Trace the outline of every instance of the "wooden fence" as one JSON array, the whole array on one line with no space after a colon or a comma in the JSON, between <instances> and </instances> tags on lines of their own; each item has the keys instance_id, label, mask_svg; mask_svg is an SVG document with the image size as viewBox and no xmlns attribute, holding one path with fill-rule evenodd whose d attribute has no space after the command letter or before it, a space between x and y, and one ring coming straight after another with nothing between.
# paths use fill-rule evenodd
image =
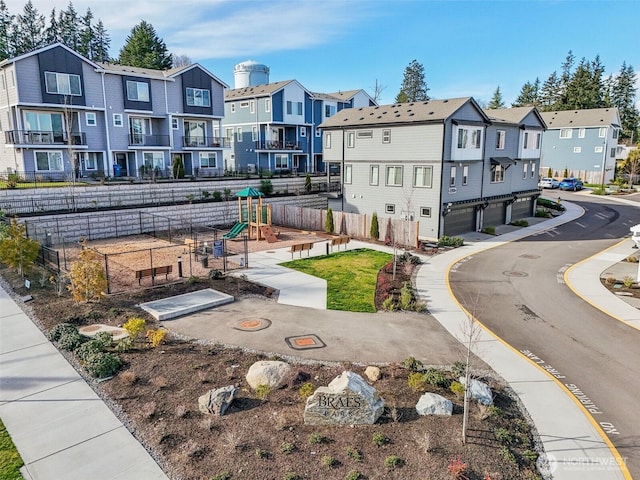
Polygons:
<instances>
[{"instance_id":1,"label":"wooden fence","mask_svg":"<svg viewBox=\"0 0 640 480\"><path fill-rule=\"evenodd\" d=\"M292 206L294 205L273 204L272 209L272 221L275 225L309 231L324 231L327 210ZM379 240L390 245L394 243L401 246L414 248L418 246L418 239L419 223L414 221L407 221L378 215L379 233ZM371 220L371 215L342 212L333 212L334 234L347 235L355 239L370 240Z\"/></svg>"}]
</instances>

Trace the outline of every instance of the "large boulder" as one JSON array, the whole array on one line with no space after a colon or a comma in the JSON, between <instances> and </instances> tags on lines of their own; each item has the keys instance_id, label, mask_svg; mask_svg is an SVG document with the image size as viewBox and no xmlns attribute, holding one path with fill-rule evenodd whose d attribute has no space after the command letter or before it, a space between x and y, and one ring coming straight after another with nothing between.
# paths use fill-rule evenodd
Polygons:
<instances>
[{"instance_id":1,"label":"large boulder","mask_svg":"<svg viewBox=\"0 0 640 480\"><path fill-rule=\"evenodd\" d=\"M487 384L475 379L471 379L470 384L468 390L469 395L471 399L475 400L481 404L489 406L493 405L493 396L490 388ZM460 383L465 384L465 380L464 376L459 378Z\"/></svg>"},{"instance_id":2,"label":"large boulder","mask_svg":"<svg viewBox=\"0 0 640 480\"><path fill-rule=\"evenodd\" d=\"M341 425L374 424L383 412L385 403L374 388L369 385L362 377L351 371L345 371L337 377L326 387L320 387L307 400L304 415L304 423L310 425Z\"/></svg>"},{"instance_id":3,"label":"large boulder","mask_svg":"<svg viewBox=\"0 0 640 480\"><path fill-rule=\"evenodd\" d=\"M251 388L255 390L257 389L259 385L265 385L272 389L278 388L283 384L285 379L291 374L291 368L287 363L280 361L260 361L252 364L246 375L246 379Z\"/></svg>"},{"instance_id":4,"label":"large boulder","mask_svg":"<svg viewBox=\"0 0 640 480\"><path fill-rule=\"evenodd\" d=\"M453 405L451 401L435 393L425 393L420 398L415 407L418 414L422 416L429 415L443 415L448 416L452 415Z\"/></svg>"},{"instance_id":5,"label":"large boulder","mask_svg":"<svg viewBox=\"0 0 640 480\"><path fill-rule=\"evenodd\" d=\"M212 390L199 397L198 402L199 410L206 414L212 414L218 416L222 416L234 399L237 391L235 386L232 385Z\"/></svg>"}]
</instances>

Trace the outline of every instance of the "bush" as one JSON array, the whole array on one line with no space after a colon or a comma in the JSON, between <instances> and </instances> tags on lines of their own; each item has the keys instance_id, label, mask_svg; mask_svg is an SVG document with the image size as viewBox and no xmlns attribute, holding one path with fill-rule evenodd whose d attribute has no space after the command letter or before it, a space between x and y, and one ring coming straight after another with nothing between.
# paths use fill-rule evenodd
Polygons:
<instances>
[{"instance_id":1,"label":"bush","mask_svg":"<svg viewBox=\"0 0 640 480\"><path fill-rule=\"evenodd\" d=\"M486 234L495 235L495 227L493 226L486 226L482 228L481 232Z\"/></svg>"},{"instance_id":2,"label":"bush","mask_svg":"<svg viewBox=\"0 0 640 480\"><path fill-rule=\"evenodd\" d=\"M361 473L355 470L352 470L347 474L346 479L347 480L359 480L363 478Z\"/></svg>"},{"instance_id":3,"label":"bush","mask_svg":"<svg viewBox=\"0 0 640 480\"><path fill-rule=\"evenodd\" d=\"M58 340L58 344L61 349L69 351L72 351L79 347L83 342L83 338L77 330L73 331L68 331L63 333Z\"/></svg>"},{"instance_id":4,"label":"bush","mask_svg":"<svg viewBox=\"0 0 640 480\"><path fill-rule=\"evenodd\" d=\"M58 324L49 332L48 336L51 341L57 342L64 333L73 332L79 333L76 326L66 322Z\"/></svg>"},{"instance_id":5,"label":"bush","mask_svg":"<svg viewBox=\"0 0 640 480\"><path fill-rule=\"evenodd\" d=\"M637 263L640 261L639 257L638 257L634 255L629 255L625 260L630 263Z\"/></svg>"},{"instance_id":6,"label":"bush","mask_svg":"<svg viewBox=\"0 0 640 480\"><path fill-rule=\"evenodd\" d=\"M455 458L450 461L447 469L452 479L458 480L467 479L466 475L468 466L467 463L463 462L459 453Z\"/></svg>"},{"instance_id":7,"label":"bush","mask_svg":"<svg viewBox=\"0 0 640 480\"><path fill-rule=\"evenodd\" d=\"M326 439L323 435L316 433L314 433L309 436L309 443L312 444L320 444L324 443Z\"/></svg>"},{"instance_id":8,"label":"bush","mask_svg":"<svg viewBox=\"0 0 640 480\"><path fill-rule=\"evenodd\" d=\"M263 179L265 180L261 180L259 188L259 191L265 195L269 195L273 193L273 186L271 180Z\"/></svg>"},{"instance_id":9,"label":"bush","mask_svg":"<svg viewBox=\"0 0 640 480\"><path fill-rule=\"evenodd\" d=\"M335 228L334 225L333 213L331 208L327 208L326 215L324 227L325 233L331 234L334 233Z\"/></svg>"},{"instance_id":10,"label":"bush","mask_svg":"<svg viewBox=\"0 0 640 480\"><path fill-rule=\"evenodd\" d=\"M221 201L222 197L222 193L219 191L215 190L212 195L214 200L217 201Z\"/></svg>"},{"instance_id":11,"label":"bush","mask_svg":"<svg viewBox=\"0 0 640 480\"><path fill-rule=\"evenodd\" d=\"M609 286L613 286L616 282L616 281L615 277L611 276L609 276L605 278L605 284Z\"/></svg>"},{"instance_id":12,"label":"bush","mask_svg":"<svg viewBox=\"0 0 640 480\"><path fill-rule=\"evenodd\" d=\"M460 397L464 396L465 388L463 384L457 381L453 381L449 387L449 390L453 393L458 397Z\"/></svg>"},{"instance_id":13,"label":"bush","mask_svg":"<svg viewBox=\"0 0 640 480\"><path fill-rule=\"evenodd\" d=\"M104 378L113 375L122 366L122 362L118 356L114 354L101 352L93 355L86 361L85 366L91 375L97 378Z\"/></svg>"},{"instance_id":14,"label":"bush","mask_svg":"<svg viewBox=\"0 0 640 480\"><path fill-rule=\"evenodd\" d=\"M210 480L229 480L233 477L232 476L229 472L224 472L220 473L213 476L212 476Z\"/></svg>"},{"instance_id":15,"label":"bush","mask_svg":"<svg viewBox=\"0 0 640 480\"><path fill-rule=\"evenodd\" d=\"M408 385L413 391L418 392L424 392L426 383L424 374L417 372L411 372L408 377Z\"/></svg>"},{"instance_id":16,"label":"bush","mask_svg":"<svg viewBox=\"0 0 640 480\"><path fill-rule=\"evenodd\" d=\"M353 447L349 447L346 449L346 453L349 458L357 462L362 462L363 458L362 453L357 449Z\"/></svg>"},{"instance_id":17,"label":"bush","mask_svg":"<svg viewBox=\"0 0 640 480\"><path fill-rule=\"evenodd\" d=\"M331 456L324 456L321 458L321 462L323 466L330 469L338 465L338 460Z\"/></svg>"},{"instance_id":18,"label":"bush","mask_svg":"<svg viewBox=\"0 0 640 480\"><path fill-rule=\"evenodd\" d=\"M399 304L395 301L395 299L392 295L388 295L385 299L382 304L382 310L385 311L396 311L400 309L400 308Z\"/></svg>"},{"instance_id":19,"label":"bush","mask_svg":"<svg viewBox=\"0 0 640 480\"><path fill-rule=\"evenodd\" d=\"M464 243L464 239L460 237L453 237L443 236L439 239L438 244L438 246L442 246L443 247L447 246L454 247L459 247L463 245Z\"/></svg>"},{"instance_id":20,"label":"bush","mask_svg":"<svg viewBox=\"0 0 640 480\"><path fill-rule=\"evenodd\" d=\"M633 277L627 276L625 276L623 280L623 283L626 288L630 288L633 286L634 282L634 281Z\"/></svg>"},{"instance_id":21,"label":"bush","mask_svg":"<svg viewBox=\"0 0 640 480\"><path fill-rule=\"evenodd\" d=\"M371 219L370 233L370 237L374 240L378 240L379 238L379 226L378 217L376 212L373 212Z\"/></svg>"},{"instance_id":22,"label":"bush","mask_svg":"<svg viewBox=\"0 0 640 480\"><path fill-rule=\"evenodd\" d=\"M287 442L283 442L280 447L280 451L285 454L290 454L294 452L296 447L293 443Z\"/></svg>"},{"instance_id":23,"label":"bush","mask_svg":"<svg viewBox=\"0 0 640 480\"><path fill-rule=\"evenodd\" d=\"M549 218L552 216L550 211L548 209L544 208L538 208L535 213L535 217L542 218Z\"/></svg>"},{"instance_id":24,"label":"bush","mask_svg":"<svg viewBox=\"0 0 640 480\"><path fill-rule=\"evenodd\" d=\"M74 352L82 361L88 361L90 357L96 354L104 351L104 344L96 339L92 339L80 345Z\"/></svg>"},{"instance_id":25,"label":"bush","mask_svg":"<svg viewBox=\"0 0 640 480\"><path fill-rule=\"evenodd\" d=\"M454 377L457 378L464 376L465 376L466 370L466 364L462 362L458 361L453 364L451 369Z\"/></svg>"},{"instance_id":26,"label":"bush","mask_svg":"<svg viewBox=\"0 0 640 480\"><path fill-rule=\"evenodd\" d=\"M301 476L297 474L292 472L287 472L283 478L283 480L301 480L302 477Z\"/></svg>"},{"instance_id":27,"label":"bush","mask_svg":"<svg viewBox=\"0 0 640 480\"><path fill-rule=\"evenodd\" d=\"M312 383L308 382L304 384L298 389L298 394L299 394L301 398L305 399L305 400L312 395L315 389L315 387Z\"/></svg>"},{"instance_id":28,"label":"bush","mask_svg":"<svg viewBox=\"0 0 640 480\"><path fill-rule=\"evenodd\" d=\"M494 429L494 434L497 440L504 445L508 445L508 444L512 443L513 439L511 434L510 433L506 428L502 427L497 427L499 428Z\"/></svg>"},{"instance_id":29,"label":"bush","mask_svg":"<svg viewBox=\"0 0 640 480\"><path fill-rule=\"evenodd\" d=\"M94 339L102 344L104 348L110 347L113 343L113 337L111 333L109 332L104 331L102 332L98 332L94 337Z\"/></svg>"},{"instance_id":30,"label":"bush","mask_svg":"<svg viewBox=\"0 0 640 480\"><path fill-rule=\"evenodd\" d=\"M412 286L410 282L404 282L401 289L400 298L400 305L402 310L408 311L413 310L415 299Z\"/></svg>"},{"instance_id":31,"label":"bush","mask_svg":"<svg viewBox=\"0 0 640 480\"><path fill-rule=\"evenodd\" d=\"M389 439L381 433L377 432L372 435L372 442L375 446L380 447L388 443L389 443Z\"/></svg>"},{"instance_id":32,"label":"bush","mask_svg":"<svg viewBox=\"0 0 640 480\"><path fill-rule=\"evenodd\" d=\"M163 341L166 335L167 331L159 328L160 329L151 329L146 332L146 336L147 340L152 347L158 347Z\"/></svg>"},{"instance_id":33,"label":"bush","mask_svg":"<svg viewBox=\"0 0 640 480\"><path fill-rule=\"evenodd\" d=\"M271 387L265 384L261 384L259 385L258 385L255 392L258 399L263 400L265 400L271 392Z\"/></svg>"},{"instance_id":34,"label":"bush","mask_svg":"<svg viewBox=\"0 0 640 480\"><path fill-rule=\"evenodd\" d=\"M512 222L511 221L511 225L521 227L528 227L528 221L524 219L520 219Z\"/></svg>"},{"instance_id":35,"label":"bush","mask_svg":"<svg viewBox=\"0 0 640 480\"><path fill-rule=\"evenodd\" d=\"M529 449L522 451L522 458L532 463L535 463L538 457L538 453Z\"/></svg>"},{"instance_id":36,"label":"bush","mask_svg":"<svg viewBox=\"0 0 640 480\"><path fill-rule=\"evenodd\" d=\"M144 319L137 317L131 317L123 326L124 330L128 333L131 339L134 340L138 335L144 331L146 323Z\"/></svg>"},{"instance_id":37,"label":"bush","mask_svg":"<svg viewBox=\"0 0 640 480\"><path fill-rule=\"evenodd\" d=\"M386 457L384 462L386 467L390 469L393 469L398 467L402 464L402 460L397 456L395 455L391 455L387 457Z\"/></svg>"},{"instance_id":38,"label":"bush","mask_svg":"<svg viewBox=\"0 0 640 480\"><path fill-rule=\"evenodd\" d=\"M502 446L499 452L500 456L507 462L512 464L516 464L517 462L516 458L512 451L506 446Z\"/></svg>"},{"instance_id":39,"label":"bush","mask_svg":"<svg viewBox=\"0 0 640 480\"><path fill-rule=\"evenodd\" d=\"M431 385L443 388L447 388L450 383L449 381L442 371L434 368L429 368L424 374L424 378L425 382Z\"/></svg>"},{"instance_id":40,"label":"bush","mask_svg":"<svg viewBox=\"0 0 640 480\"><path fill-rule=\"evenodd\" d=\"M402 361L402 366L405 368L412 371L418 371L423 369L423 363L419 360L412 356L411 356Z\"/></svg>"}]
</instances>

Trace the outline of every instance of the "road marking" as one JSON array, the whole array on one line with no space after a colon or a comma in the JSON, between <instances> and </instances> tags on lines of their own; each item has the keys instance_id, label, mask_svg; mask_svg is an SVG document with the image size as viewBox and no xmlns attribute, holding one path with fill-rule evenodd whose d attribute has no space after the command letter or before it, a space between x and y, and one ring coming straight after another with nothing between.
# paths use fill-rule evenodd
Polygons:
<instances>
[{"instance_id":1,"label":"road marking","mask_svg":"<svg viewBox=\"0 0 640 480\"><path fill-rule=\"evenodd\" d=\"M564 266L559 269L557 275L556 273L557 283L562 285L566 284L565 280L564 279L564 273L569 267L570 269L571 264L565 264Z\"/></svg>"}]
</instances>

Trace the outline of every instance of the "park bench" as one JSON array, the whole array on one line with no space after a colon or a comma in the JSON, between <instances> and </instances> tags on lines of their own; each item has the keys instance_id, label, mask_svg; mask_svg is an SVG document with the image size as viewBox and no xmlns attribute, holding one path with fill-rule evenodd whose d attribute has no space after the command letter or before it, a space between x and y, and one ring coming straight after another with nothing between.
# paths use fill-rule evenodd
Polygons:
<instances>
[{"instance_id":1,"label":"park bench","mask_svg":"<svg viewBox=\"0 0 640 480\"><path fill-rule=\"evenodd\" d=\"M303 243L295 244L290 247L290 251L292 255L292 260L293 258L294 253L299 252L300 258L302 255L302 251L307 251L308 257L310 253L309 251L313 248L314 243L310 242L308 243Z\"/></svg>"},{"instance_id":2,"label":"park bench","mask_svg":"<svg viewBox=\"0 0 640 480\"><path fill-rule=\"evenodd\" d=\"M344 245L346 251L346 246L350 241L350 237L348 236L341 236L337 237L331 238L330 243L331 248L332 246L332 251L334 246L338 246L338 250L340 249L340 245Z\"/></svg>"},{"instance_id":3,"label":"park bench","mask_svg":"<svg viewBox=\"0 0 640 480\"><path fill-rule=\"evenodd\" d=\"M137 278L140 286L142 278L150 277L154 280L156 276L165 275L165 280L168 279L168 274L172 273L172 265L168 265L166 266L162 266L139 270L136 271L136 280Z\"/></svg>"}]
</instances>

